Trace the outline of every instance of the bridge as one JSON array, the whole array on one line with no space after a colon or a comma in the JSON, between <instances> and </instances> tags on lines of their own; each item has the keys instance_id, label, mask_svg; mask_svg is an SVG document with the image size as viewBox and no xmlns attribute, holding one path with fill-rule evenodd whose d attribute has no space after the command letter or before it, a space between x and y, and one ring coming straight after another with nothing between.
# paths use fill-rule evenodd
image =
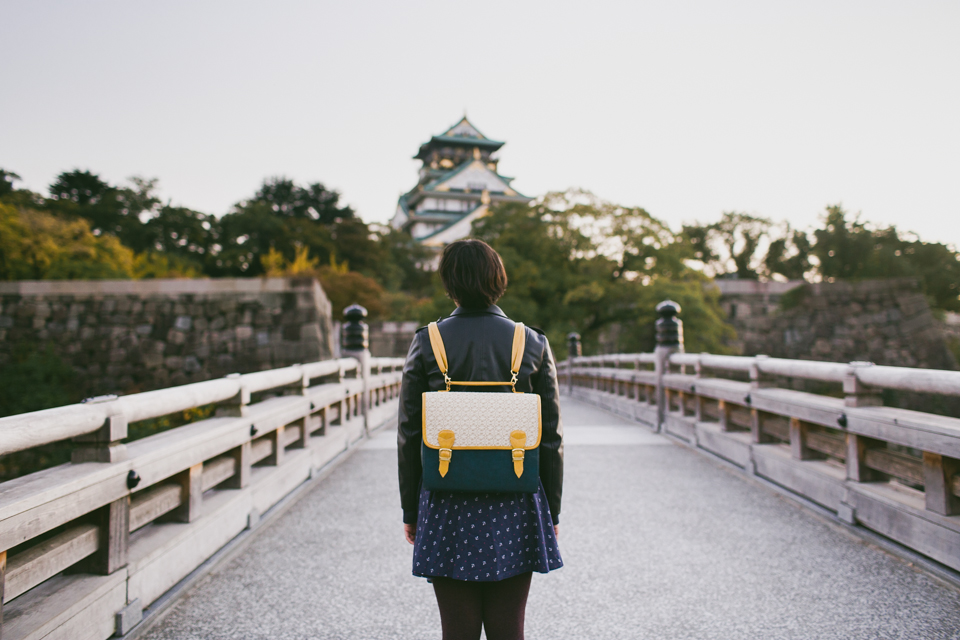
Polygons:
<instances>
[{"instance_id":1,"label":"bridge","mask_svg":"<svg viewBox=\"0 0 960 640\"><path fill-rule=\"evenodd\" d=\"M946 638L960 637L960 418L882 405L884 391L908 392L934 403L960 394L960 372L849 364L684 353L674 310L662 306L655 353L580 357L574 340L570 358L560 364L566 449L565 497L560 542L566 565L560 572L535 577L528 610L528 634L537 638ZM0 484L1 638L437 638L440 622L428 583L410 575L410 548L402 539L396 486L395 421L402 360L373 358L360 349L341 358L121 397L95 398L78 405L0 419L0 455L73 438L72 462ZM215 414L129 443L129 424L212 404Z\"/></svg>"}]
</instances>

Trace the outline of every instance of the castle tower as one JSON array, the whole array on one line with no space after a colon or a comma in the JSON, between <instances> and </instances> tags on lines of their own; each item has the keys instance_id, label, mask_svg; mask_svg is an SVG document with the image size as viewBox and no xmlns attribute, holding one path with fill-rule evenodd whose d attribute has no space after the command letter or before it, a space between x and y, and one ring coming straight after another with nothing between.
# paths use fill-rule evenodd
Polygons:
<instances>
[{"instance_id":1,"label":"castle tower","mask_svg":"<svg viewBox=\"0 0 960 640\"><path fill-rule=\"evenodd\" d=\"M411 190L400 197L395 215L391 221L393 228L406 230L423 245L440 247L470 234L472 222L486 214L490 205L502 202L528 202L533 199L519 193L510 186L512 179L497 173L498 159L495 154L505 143L486 138L464 116L457 124L422 145L414 158L422 161L418 184Z\"/></svg>"}]
</instances>

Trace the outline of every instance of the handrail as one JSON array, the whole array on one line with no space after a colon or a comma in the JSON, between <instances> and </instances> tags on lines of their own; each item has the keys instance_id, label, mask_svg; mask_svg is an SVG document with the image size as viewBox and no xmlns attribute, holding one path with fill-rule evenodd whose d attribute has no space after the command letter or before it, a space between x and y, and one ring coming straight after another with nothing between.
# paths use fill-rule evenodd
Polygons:
<instances>
[{"instance_id":1,"label":"handrail","mask_svg":"<svg viewBox=\"0 0 960 640\"><path fill-rule=\"evenodd\" d=\"M700 450L722 458L750 474L760 476L834 512L842 521L863 526L960 571L960 529L955 522L960 515L960 417L883 406L882 390L889 389L944 396L960 396L960 371L881 366L866 362L841 363L777 358L682 353L680 335L658 330L666 338L653 354L575 357L559 363L567 393L637 421ZM776 378L803 379L842 385L843 397L774 386ZM656 369L640 375L606 364L635 360L642 355L659 360ZM671 367L695 367L682 376ZM749 373L748 381L742 375L724 377L724 373Z\"/></svg>"},{"instance_id":2,"label":"handrail","mask_svg":"<svg viewBox=\"0 0 960 640\"><path fill-rule=\"evenodd\" d=\"M749 372L754 369L760 374L838 383L853 379L868 387L945 395L960 396L960 371L885 366L864 362L844 363L774 358L763 356L750 357L708 354L673 353L668 357L669 364L677 366L698 366L704 369L744 372ZM561 361L557 365L563 370L569 370L570 366L604 364L610 362L655 362L655 354L650 353L591 356L582 356Z\"/></svg>"},{"instance_id":3,"label":"handrail","mask_svg":"<svg viewBox=\"0 0 960 640\"><path fill-rule=\"evenodd\" d=\"M6 454L92 433L98 431L109 417L119 415L131 422L154 418L189 409L226 401L245 391L251 393L289 386L310 378L356 370L360 363L354 358L341 358L336 360L324 361L240 375L129 395L94 403L85 403L0 418L0 455ZM394 364L397 359L387 359Z\"/></svg>"},{"instance_id":4,"label":"handrail","mask_svg":"<svg viewBox=\"0 0 960 640\"><path fill-rule=\"evenodd\" d=\"M842 382L849 371L849 365L840 363L759 357L755 360L759 371L765 374L833 382Z\"/></svg>"},{"instance_id":5,"label":"handrail","mask_svg":"<svg viewBox=\"0 0 960 640\"><path fill-rule=\"evenodd\" d=\"M925 393L930 393L948 395L960 395L960 371L936 370L873 365L852 367L858 380L863 384L877 387Z\"/></svg>"},{"instance_id":6,"label":"handrail","mask_svg":"<svg viewBox=\"0 0 960 640\"><path fill-rule=\"evenodd\" d=\"M52 442L63 440L94 432L102 426L108 417L107 409L102 405L75 404L66 406L0 418L0 455L28 449Z\"/></svg>"},{"instance_id":7,"label":"handrail","mask_svg":"<svg viewBox=\"0 0 960 640\"><path fill-rule=\"evenodd\" d=\"M89 615L98 616L97 630L116 622L118 634L139 619L140 611L227 543L323 467L353 449L370 431L395 419L404 358L373 358L364 350L356 356L285 367L124 396L103 396L83 403L0 419L0 454L94 433L75 442L71 462L0 483L0 635L4 630L4 608L11 623L51 599L87 598L88 602L74 605L87 612L62 626L65 638L89 632ZM128 423L216 403L218 414L125 444ZM94 606L91 595L106 584L99 576L114 576L110 604ZM156 555L156 561L127 564L129 555ZM143 527L158 527L159 536L130 536ZM75 567L65 589L57 576ZM48 625L46 609L33 618ZM259 395L275 389L283 393ZM45 583L44 591L33 588Z\"/></svg>"},{"instance_id":8,"label":"handrail","mask_svg":"<svg viewBox=\"0 0 960 640\"><path fill-rule=\"evenodd\" d=\"M223 401L235 396L239 393L243 383L241 377L207 381L119 397L115 402L123 416L130 422L134 422L165 415L209 404ZM2 434L2 423L0 423L0 434ZM29 417L30 413L23 416Z\"/></svg>"}]
</instances>

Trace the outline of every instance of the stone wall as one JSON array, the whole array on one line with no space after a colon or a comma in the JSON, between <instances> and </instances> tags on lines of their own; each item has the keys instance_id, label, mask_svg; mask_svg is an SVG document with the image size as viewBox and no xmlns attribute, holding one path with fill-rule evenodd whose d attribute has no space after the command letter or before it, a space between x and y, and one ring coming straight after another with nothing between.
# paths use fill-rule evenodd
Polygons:
<instances>
[{"instance_id":1,"label":"stone wall","mask_svg":"<svg viewBox=\"0 0 960 640\"><path fill-rule=\"evenodd\" d=\"M730 279L716 279L713 284L720 292L720 304L730 320L735 323L742 323L750 318L763 317L779 313L781 297L790 291L806 284L805 280L782 282L771 281L763 282L752 280Z\"/></svg>"},{"instance_id":2,"label":"stone wall","mask_svg":"<svg viewBox=\"0 0 960 640\"><path fill-rule=\"evenodd\" d=\"M0 367L29 350L50 348L77 372L81 392L86 396L114 393L126 394L220 377L235 372L243 373L329 358L334 354L330 303L318 282L312 279L268 278L260 279L207 279L185 280L0 282Z\"/></svg>"},{"instance_id":3,"label":"stone wall","mask_svg":"<svg viewBox=\"0 0 960 640\"><path fill-rule=\"evenodd\" d=\"M790 292L786 306L765 314L731 315L730 321L737 331L740 349L744 355L766 354L775 357L843 362L859 360L894 366L946 369L957 369L957 361L948 347L944 324L935 318L917 280L907 278L867 281L806 284ZM733 301L725 292L720 302L729 306Z\"/></svg>"}]
</instances>

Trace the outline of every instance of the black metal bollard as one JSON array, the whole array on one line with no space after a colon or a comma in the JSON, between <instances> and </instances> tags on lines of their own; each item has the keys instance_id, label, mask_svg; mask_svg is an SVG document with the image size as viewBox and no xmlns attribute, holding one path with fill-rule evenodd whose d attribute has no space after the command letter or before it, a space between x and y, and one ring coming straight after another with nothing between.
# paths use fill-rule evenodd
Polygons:
<instances>
[{"instance_id":1,"label":"black metal bollard","mask_svg":"<svg viewBox=\"0 0 960 640\"><path fill-rule=\"evenodd\" d=\"M581 335L576 332L572 332L567 335L568 349L568 356L571 360L576 357L580 357L582 354Z\"/></svg>"},{"instance_id":2,"label":"black metal bollard","mask_svg":"<svg viewBox=\"0 0 960 640\"><path fill-rule=\"evenodd\" d=\"M670 300L666 300L657 305L656 312L659 317L655 322L656 331L655 366L657 378L657 403L658 407L657 432L663 431L664 421L668 412L667 398L663 384L663 376L669 372L669 359L671 354L678 352L683 352L683 339L682 322L677 316L681 310L680 305Z\"/></svg>"},{"instance_id":3,"label":"black metal bollard","mask_svg":"<svg viewBox=\"0 0 960 640\"><path fill-rule=\"evenodd\" d=\"M568 391L572 396L574 385L574 377L573 373L574 359L580 357L582 354L581 335L576 332L572 332L567 335L568 347Z\"/></svg>"},{"instance_id":4,"label":"black metal bollard","mask_svg":"<svg viewBox=\"0 0 960 640\"><path fill-rule=\"evenodd\" d=\"M671 347L676 348L681 351L683 350L683 323L677 316L681 310L680 305L670 300L665 300L657 305L656 312L659 317L656 322L656 342L658 347Z\"/></svg>"},{"instance_id":5,"label":"black metal bollard","mask_svg":"<svg viewBox=\"0 0 960 640\"><path fill-rule=\"evenodd\" d=\"M344 352L356 352L366 350L369 345L369 327L363 320L368 314L367 310L363 307L357 304L353 304L344 309L344 316L346 321L341 330L341 350Z\"/></svg>"}]
</instances>

